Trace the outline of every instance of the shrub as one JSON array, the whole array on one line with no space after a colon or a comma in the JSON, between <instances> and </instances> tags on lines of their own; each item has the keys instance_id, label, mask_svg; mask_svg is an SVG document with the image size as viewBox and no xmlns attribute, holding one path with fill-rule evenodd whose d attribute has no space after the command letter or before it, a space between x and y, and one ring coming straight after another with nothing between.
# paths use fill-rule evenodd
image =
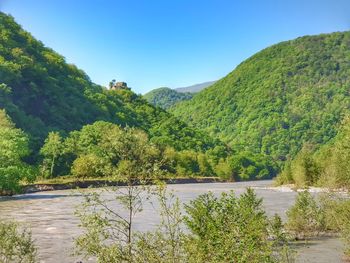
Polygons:
<instances>
[{"instance_id":1,"label":"shrub","mask_svg":"<svg viewBox=\"0 0 350 263\"><path fill-rule=\"evenodd\" d=\"M108 171L110 171L108 163L107 163L101 158L93 154L88 154L79 157L74 161L71 170L72 175L78 178L85 179L83 178L94 177L101 177L106 176L108 175Z\"/></svg>"},{"instance_id":2,"label":"shrub","mask_svg":"<svg viewBox=\"0 0 350 263\"><path fill-rule=\"evenodd\" d=\"M350 200L345 198L341 198L334 196L324 195L321 199L322 209L324 210L327 229L336 232L340 232L345 244L345 254L350 258Z\"/></svg>"},{"instance_id":3,"label":"shrub","mask_svg":"<svg viewBox=\"0 0 350 263\"><path fill-rule=\"evenodd\" d=\"M298 193L295 203L287 212L288 222L287 220L286 228L293 234L298 238L304 239L313 236L318 235L322 231L326 231L325 222L325 216L323 211L320 206L308 191L305 191Z\"/></svg>"},{"instance_id":4,"label":"shrub","mask_svg":"<svg viewBox=\"0 0 350 263\"><path fill-rule=\"evenodd\" d=\"M36 249L33 242L30 232L26 229L20 229L18 224L9 222L0 222L0 262L5 262L3 263L12 262L32 263L36 262Z\"/></svg>"},{"instance_id":5,"label":"shrub","mask_svg":"<svg viewBox=\"0 0 350 263\"><path fill-rule=\"evenodd\" d=\"M224 193L218 198L211 193L202 195L192 201L186 207L187 215L185 222L189 229L190 233L189 241L187 245L190 257L188 262L273 262L272 249L272 243L268 239L268 220L266 215L262 208L262 199L257 198L253 190L249 189L241 197L237 198L233 193Z\"/></svg>"}]
</instances>

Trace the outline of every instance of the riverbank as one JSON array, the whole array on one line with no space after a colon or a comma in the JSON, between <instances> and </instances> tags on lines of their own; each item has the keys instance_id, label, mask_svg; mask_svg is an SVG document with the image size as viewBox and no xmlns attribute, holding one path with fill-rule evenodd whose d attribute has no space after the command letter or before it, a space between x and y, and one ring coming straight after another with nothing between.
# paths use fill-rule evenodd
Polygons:
<instances>
[{"instance_id":1,"label":"riverbank","mask_svg":"<svg viewBox=\"0 0 350 263\"><path fill-rule=\"evenodd\" d=\"M127 186L126 182L122 181L115 180L109 179L91 179L82 181L66 180L61 181L63 182L58 182L54 180L47 180L41 184L41 182L29 185L24 186L21 193L26 194L47 191L67 190L74 189L96 188L108 186ZM211 183L228 182L216 177L196 177L192 178L180 178L162 179L161 181L167 184L183 184L206 183ZM148 182L151 184L154 182Z\"/></svg>"},{"instance_id":2,"label":"riverbank","mask_svg":"<svg viewBox=\"0 0 350 263\"><path fill-rule=\"evenodd\" d=\"M4 219L13 220L30 226L32 233L38 247L38 253L39 261L47 263L66 262L91 262L72 254L74 246L73 239L81 235L82 230L79 226L80 222L75 215L76 210L84 200L81 191L75 190L62 190L60 191L42 192L24 195L18 195L8 198L4 198L0 203L0 207L1 215ZM258 197L263 199L263 205L267 215L271 217L277 213L285 220L286 218L285 211L295 203L296 191L281 191L271 188L273 184L273 180L262 180L260 181L248 181L232 183L201 183L169 184L168 190L174 193L174 195L180 199L180 204L187 204L200 195L210 191L216 195L225 192L234 191L236 195L240 195L245 192L247 187L254 189ZM324 263L328 262L337 263L343 263L343 244L339 238L331 238L321 237L312 240L296 242L295 247L297 254L296 263ZM158 207L156 202L145 202L143 210L135 220L135 230L140 231L153 231L160 221ZM103 196L111 201L114 197L113 192L107 191L103 191ZM122 209L118 204L116 207Z\"/></svg>"},{"instance_id":3,"label":"riverbank","mask_svg":"<svg viewBox=\"0 0 350 263\"><path fill-rule=\"evenodd\" d=\"M300 192L307 191L311 193L330 193L345 194L349 194L349 192L347 189L343 188L336 188L322 187L308 186L310 187L300 188L297 187L293 184L285 184L287 185L272 186L268 186L264 189L271 190L282 192Z\"/></svg>"},{"instance_id":4,"label":"riverbank","mask_svg":"<svg viewBox=\"0 0 350 263\"><path fill-rule=\"evenodd\" d=\"M74 178L70 177L64 177L62 178L48 179L37 182L33 184L23 186L22 190L22 194L27 194L47 191L66 190L74 189L97 188L109 186L127 186L126 182L110 178L104 179L106 178L88 178L83 181L79 181ZM269 186L263 187L267 190L271 190L281 192L301 192L306 190L312 193L328 193L349 194L349 191L345 189L333 189L325 187L315 187L311 186L306 188L298 188L292 184L276 186L275 187L273 183ZM206 183L226 183L231 181L224 180L218 177L198 177L186 178L169 178L161 179L161 181L167 184L183 184ZM149 184L156 183L151 181Z\"/></svg>"}]
</instances>

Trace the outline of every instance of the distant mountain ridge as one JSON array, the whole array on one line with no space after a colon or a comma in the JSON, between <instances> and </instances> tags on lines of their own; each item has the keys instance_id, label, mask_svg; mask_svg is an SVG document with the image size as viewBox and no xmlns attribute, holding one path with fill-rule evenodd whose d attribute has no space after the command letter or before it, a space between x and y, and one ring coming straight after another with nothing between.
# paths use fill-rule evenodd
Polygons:
<instances>
[{"instance_id":1,"label":"distant mountain ridge","mask_svg":"<svg viewBox=\"0 0 350 263\"><path fill-rule=\"evenodd\" d=\"M198 92L210 86L216 82L216 81L203 82L205 83L196 84L191 86L172 89L165 87L160 88L152 90L142 96L147 100L147 101L155 106L160 107L164 109L168 109L181 101L185 101L190 99Z\"/></svg>"},{"instance_id":2,"label":"distant mountain ridge","mask_svg":"<svg viewBox=\"0 0 350 263\"><path fill-rule=\"evenodd\" d=\"M182 93L186 92L195 93L199 92L204 89L214 84L217 81L207 81L209 82L205 82L193 85L187 87L183 87L175 88L173 89L175 90Z\"/></svg>"}]
</instances>

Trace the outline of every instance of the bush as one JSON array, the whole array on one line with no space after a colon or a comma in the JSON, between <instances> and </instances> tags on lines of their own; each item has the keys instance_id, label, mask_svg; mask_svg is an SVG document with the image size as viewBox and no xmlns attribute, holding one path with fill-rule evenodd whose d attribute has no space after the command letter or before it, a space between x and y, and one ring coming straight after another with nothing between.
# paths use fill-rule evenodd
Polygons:
<instances>
[{"instance_id":1,"label":"bush","mask_svg":"<svg viewBox=\"0 0 350 263\"><path fill-rule=\"evenodd\" d=\"M242 196L238 198L232 193L224 193L218 198L211 193L202 195L192 201L186 207L187 216L185 222L190 231L189 240L187 245L190 257L188 262L273 262L272 247L272 242L269 241L268 224L268 219L265 213L262 209L262 199L257 198L253 190L249 189Z\"/></svg>"},{"instance_id":2,"label":"bush","mask_svg":"<svg viewBox=\"0 0 350 263\"><path fill-rule=\"evenodd\" d=\"M5 262L3 263L12 262L32 263L36 262L36 249L32 239L31 234L28 230L24 229L20 229L16 223L6 222L0 222L0 262Z\"/></svg>"},{"instance_id":3,"label":"bush","mask_svg":"<svg viewBox=\"0 0 350 263\"><path fill-rule=\"evenodd\" d=\"M344 240L345 246L345 252L346 256L350 257L350 200L345 198L340 198L336 196L332 196L326 195L321 198L322 209L324 210L327 229L335 232L339 232Z\"/></svg>"},{"instance_id":4,"label":"bush","mask_svg":"<svg viewBox=\"0 0 350 263\"><path fill-rule=\"evenodd\" d=\"M99 177L108 176L108 171L110 171L108 163L107 163L101 158L93 154L88 154L79 157L74 161L71 170L72 175L76 177L76 178L80 178L82 179L92 177Z\"/></svg>"},{"instance_id":5,"label":"bush","mask_svg":"<svg viewBox=\"0 0 350 263\"><path fill-rule=\"evenodd\" d=\"M295 203L287 212L288 222L287 220L286 228L293 234L298 238L304 239L313 236L318 235L322 231L326 230L325 220L325 216L324 212L320 206L307 190L302 192L298 193Z\"/></svg>"}]
</instances>

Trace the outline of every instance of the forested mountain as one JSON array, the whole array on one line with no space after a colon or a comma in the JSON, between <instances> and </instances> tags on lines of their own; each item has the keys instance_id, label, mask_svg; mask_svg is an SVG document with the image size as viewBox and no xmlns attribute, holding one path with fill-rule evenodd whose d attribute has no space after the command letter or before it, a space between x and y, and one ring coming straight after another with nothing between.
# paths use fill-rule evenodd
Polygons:
<instances>
[{"instance_id":1,"label":"forested mountain","mask_svg":"<svg viewBox=\"0 0 350 263\"><path fill-rule=\"evenodd\" d=\"M323 144L327 142L336 135L337 125L343 117L344 113L349 111L350 101L350 32L338 32L336 33L302 37L294 40L283 42L265 49L243 62L227 76L196 95L193 99L178 104L171 110L174 114L195 127L206 130L209 134L221 139L230 144L233 149L265 154L271 156L276 160L286 160L290 155L294 156L301 148L304 143Z\"/></svg>"},{"instance_id":2,"label":"forested mountain","mask_svg":"<svg viewBox=\"0 0 350 263\"><path fill-rule=\"evenodd\" d=\"M148 101L148 102L155 106L162 107L160 108L166 109L181 101L190 100L193 96L193 94L188 92L184 92L184 93L165 87L161 88L155 89L149 92L142 96Z\"/></svg>"},{"instance_id":3,"label":"forested mountain","mask_svg":"<svg viewBox=\"0 0 350 263\"><path fill-rule=\"evenodd\" d=\"M64 58L51 49L46 47L18 25L12 17L0 12L0 109L5 109L17 126L29 134L32 142L37 145L41 144L49 131L60 131L62 135L67 135L69 131L80 129L83 125L89 124L99 120L109 121L123 126L134 126L145 130L150 136L152 141L162 142L179 150L188 149L204 151L215 146L218 142L179 121L170 114L149 104L141 97L128 90L109 90L93 83L85 73L72 64L67 64Z\"/></svg>"},{"instance_id":4,"label":"forested mountain","mask_svg":"<svg viewBox=\"0 0 350 263\"><path fill-rule=\"evenodd\" d=\"M172 89L165 87L160 88L152 90L142 96L148 101L148 102L155 106L160 107L164 109L168 109L174 105L182 101L186 101L191 99L196 93L210 86L216 82L211 80L210 82L206 82L186 87Z\"/></svg>"}]
</instances>

